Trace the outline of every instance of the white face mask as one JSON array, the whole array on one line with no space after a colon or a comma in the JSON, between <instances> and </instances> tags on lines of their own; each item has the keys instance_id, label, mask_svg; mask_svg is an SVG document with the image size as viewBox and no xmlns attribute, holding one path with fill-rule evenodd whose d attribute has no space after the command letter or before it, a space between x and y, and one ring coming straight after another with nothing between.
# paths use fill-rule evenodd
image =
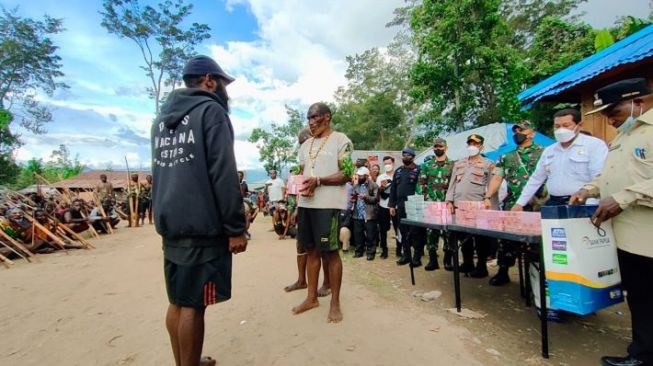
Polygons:
<instances>
[{"instance_id":1,"label":"white face mask","mask_svg":"<svg viewBox=\"0 0 653 366\"><path fill-rule=\"evenodd\" d=\"M391 165L384 165L384 171L387 173L391 172L393 170L393 166Z\"/></svg>"},{"instance_id":2,"label":"white face mask","mask_svg":"<svg viewBox=\"0 0 653 366\"><path fill-rule=\"evenodd\" d=\"M631 101L631 112L630 116L616 129L621 133L628 133L636 121L636 117L633 116L634 106L634 101ZM639 116L641 116L642 108L640 108L640 111Z\"/></svg>"},{"instance_id":3,"label":"white face mask","mask_svg":"<svg viewBox=\"0 0 653 366\"><path fill-rule=\"evenodd\" d=\"M575 129L572 130L564 128L559 128L554 131L555 140L559 142L564 143L571 141L572 139L576 137L577 133L576 133Z\"/></svg>"},{"instance_id":4,"label":"white face mask","mask_svg":"<svg viewBox=\"0 0 653 366\"><path fill-rule=\"evenodd\" d=\"M479 147L472 145L471 145L467 147L467 152L469 157L473 157L479 154L480 152L480 151Z\"/></svg>"}]
</instances>

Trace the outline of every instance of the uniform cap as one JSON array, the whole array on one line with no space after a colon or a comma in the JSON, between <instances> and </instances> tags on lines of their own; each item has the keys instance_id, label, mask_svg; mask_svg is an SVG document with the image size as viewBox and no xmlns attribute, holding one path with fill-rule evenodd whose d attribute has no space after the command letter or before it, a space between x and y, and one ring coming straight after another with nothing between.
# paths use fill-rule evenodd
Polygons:
<instances>
[{"instance_id":1,"label":"uniform cap","mask_svg":"<svg viewBox=\"0 0 653 366\"><path fill-rule=\"evenodd\" d=\"M434 146L447 146L447 141L443 138L442 138L439 137L434 140Z\"/></svg>"},{"instance_id":2,"label":"uniform cap","mask_svg":"<svg viewBox=\"0 0 653 366\"><path fill-rule=\"evenodd\" d=\"M517 129L525 130L534 129L533 125L530 121L526 120L523 120L513 125L512 130L513 132Z\"/></svg>"},{"instance_id":3,"label":"uniform cap","mask_svg":"<svg viewBox=\"0 0 653 366\"><path fill-rule=\"evenodd\" d=\"M467 142L468 144L471 140L472 141L482 144L484 143L484 139L481 135L475 134L473 134L468 137Z\"/></svg>"},{"instance_id":4,"label":"uniform cap","mask_svg":"<svg viewBox=\"0 0 653 366\"><path fill-rule=\"evenodd\" d=\"M365 167L362 167L358 169L356 174L360 176L365 175L370 175L369 169Z\"/></svg>"},{"instance_id":5,"label":"uniform cap","mask_svg":"<svg viewBox=\"0 0 653 366\"><path fill-rule=\"evenodd\" d=\"M585 114L587 115L599 112L620 102L637 98L646 95L651 94L651 90L647 84L646 79L642 78L634 78L619 81L608 85L602 88L598 89L594 95L595 100L594 105L595 109Z\"/></svg>"},{"instance_id":6,"label":"uniform cap","mask_svg":"<svg viewBox=\"0 0 653 366\"><path fill-rule=\"evenodd\" d=\"M402 154L409 154L413 156L413 157L416 156L416 152L411 148L406 148L402 150Z\"/></svg>"}]
</instances>

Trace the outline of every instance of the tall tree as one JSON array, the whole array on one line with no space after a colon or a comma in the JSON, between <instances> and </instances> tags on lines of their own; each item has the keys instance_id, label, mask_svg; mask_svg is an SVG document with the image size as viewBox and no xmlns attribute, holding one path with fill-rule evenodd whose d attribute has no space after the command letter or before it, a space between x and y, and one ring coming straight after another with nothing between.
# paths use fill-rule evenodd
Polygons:
<instances>
[{"instance_id":1,"label":"tall tree","mask_svg":"<svg viewBox=\"0 0 653 366\"><path fill-rule=\"evenodd\" d=\"M268 129L255 128L249 137L249 141L258 145L260 157L259 160L264 163L264 168L268 171L272 169L282 172L286 168L293 164L298 163L296 159L298 148L297 138L301 129L306 126L300 110L286 106L286 111L288 118L288 123L272 123Z\"/></svg>"},{"instance_id":2,"label":"tall tree","mask_svg":"<svg viewBox=\"0 0 653 366\"><path fill-rule=\"evenodd\" d=\"M423 120L435 121L434 128L445 130L463 130L477 125L500 121L505 118L512 119L520 115L518 102L516 96L522 86L519 82L524 79L525 66L515 50L505 43L512 35L507 23L500 15L500 0L424 0L421 4L413 7L411 25L414 32L414 41L418 51L418 60L412 68L413 94L418 101L428 103Z\"/></svg>"},{"instance_id":3,"label":"tall tree","mask_svg":"<svg viewBox=\"0 0 653 366\"><path fill-rule=\"evenodd\" d=\"M12 155L13 149L17 143L17 139L11 132L8 125L12 122L13 118L12 114L10 112L0 108L0 185L5 185L14 183L20 171L20 167L16 163Z\"/></svg>"},{"instance_id":4,"label":"tall tree","mask_svg":"<svg viewBox=\"0 0 653 366\"><path fill-rule=\"evenodd\" d=\"M148 92L155 102L155 110L158 115L161 102L165 96L164 89L169 88L173 89L180 83L184 64L196 52L194 47L210 37L210 28L207 24L192 23L189 29L183 29L184 20L192 13L193 4L187 4L182 0L167 0L158 4L156 9L149 5L142 7L137 0L103 0L104 11L99 12L103 18L101 25L110 33L132 40L138 46L145 64L142 68L151 83Z\"/></svg>"},{"instance_id":5,"label":"tall tree","mask_svg":"<svg viewBox=\"0 0 653 366\"><path fill-rule=\"evenodd\" d=\"M51 95L57 88L68 87L57 79L63 76L61 58L57 54L58 49L50 37L63 31L62 20L45 15L42 21L18 16L16 9L9 11L3 8L0 15L0 81L0 109L13 112L14 120L20 121L21 126L35 133L45 133L44 124L52 120L51 110L36 99L38 91ZM19 141L15 139L14 144Z\"/></svg>"},{"instance_id":6,"label":"tall tree","mask_svg":"<svg viewBox=\"0 0 653 366\"><path fill-rule=\"evenodd\" d=\"M410 83L407 72L407 56L395 50L395 45L383 50L375 48L347 57L348 67L345 75L347 79L347 85L339 88L335 94L337 105L333 117L335 128L345 133L357 143L356 149L383 150L389 150L400 149L410 142L412 135L409 125L409 117L413 106L412 101L405 92L409 87Z\"/></svg>"}]
</instances>

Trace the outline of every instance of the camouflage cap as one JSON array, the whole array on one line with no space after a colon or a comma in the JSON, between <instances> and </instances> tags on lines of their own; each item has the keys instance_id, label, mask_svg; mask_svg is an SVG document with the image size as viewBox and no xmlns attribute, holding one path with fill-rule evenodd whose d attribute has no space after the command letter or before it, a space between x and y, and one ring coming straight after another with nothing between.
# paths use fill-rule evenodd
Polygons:
<instances>
[{"instance_id":1,"label":"camouflage cap","mask_svg":"<svg viewBox=\"0 0 653 366\"><path fill-rule=\"evenodd\" d=\"M513 133L516 129L527 130L534 129L533 125L530 121L526 120L523 120L513 125L512 129Z\"/></svg>"},{"instance_id":2,"label":"camouflage cap","mask_svg":"<svg viewBox=\"0 0 653 366\"><path fill-rule=\"evenodd\" d=\"M472 141L482 144L484 143L484 139L481 135L475 134L473 134L468 137L467 142L468 144L471 140Z\"/></svg>"},{"instance_id":3,"label":"camouflage cap","mask_svg":"<svg viewBox=\"0 0 653 366\"><path fill-rule=\"evenodd\" d=\"M436 146L447 146L447 142L444 138L438 137L439 138L435 138L433 145Z\"/></svg>"}]
</instances>

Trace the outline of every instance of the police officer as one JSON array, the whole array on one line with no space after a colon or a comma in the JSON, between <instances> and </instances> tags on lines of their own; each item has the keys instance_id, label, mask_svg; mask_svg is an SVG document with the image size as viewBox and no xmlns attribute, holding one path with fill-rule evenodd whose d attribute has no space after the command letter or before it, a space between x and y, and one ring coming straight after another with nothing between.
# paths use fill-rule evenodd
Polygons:
<instances>
[{"instance_id":1,"label":"police officer","mask_svg":"<svg viewBox=\"0 0 653 366\"><path fill-rule=\"evenodd\" d=\"M623 289L627 292L626 296L631 315L632 327L632 343L628 346L628 357L602 357L602 364L606 366L632 366L653 365L653 282L649 279L653 270L653 178L653 95L644 78L623 80L609 85L598 90L595 95L595 110L588 113L601 112L607 119L608 123L617 128L619 133L610 144L609 152L602 174L571 197L571 203L584 203L588 197L601 197L599 206L592 219L595 225L599 226L602 222L611 218L617 246Z\"/></svg>"},{"instance_id":2,"label":"police officer","mask_svg":"<svg viewBox=\"0 0 653 366\"><path fill-rule=\"evenodd\" d=\"M513 139L518 148L501 156L497 163L497 169L488 189L488 197L493 196L499 189L504 179L506 180L508 193L502 204L502 210L510 210L515 204L528 180L535 170L537 163L544 149L533 142L535 131L529 121L525 120L513 126ZM517 257L520 253L519 249L520 243L512 241L502 240L498 252L497 260L499 267L498 273L490 279L490 286L500 286L510 282L508 272L510 267L514 266ZM524 211L533 211L534 207L530 203L524 207Z\"/></svg>"},{"instance_id":3,"label":"police officer","mask_svg":"<svg viewBox=\"0 0 653 366\"><path fill-rule=\"evenodd\" d=\"M436 138L433 145L434 157L425 161L420 167L420 171L419 184L417 188L417 194L424 194L426 201L439 202L444 202L446 198L446 194L453 169L454 162L446 156L447 144L446 140L441 138ZM425 267L425 271L431 271L439 269L437 257L437 248L439 239L442 233L438 230L429 230L427 237L426 246L429 256L429 261ZM443 235L444 263L445 269L449 270L453 269L452 259L453 255L448 245L448 238Z\"/></svg>"},{"instance_id":4,"label":"police officer","mask_svg":"<svg viewBox=\"0 0 653 366\"><path fill-rule=\"evenodd\" d=\"M421 169L413 162L416 155L414 150L410 148L405 148L402 152L402 157L403 165L396 170L393 179L388 205L392 217L396 215L401 219L406 217L405 204L407 197L415 194ZM402 249L402 256L397 262L398 265L404 265L412 262L412 267L417 267L421 266L421 256L423 253L423 243L415 238L419 236L414 227L402 224L400 224L401 241ZM411 260L411 241L415 249L415 253Z\"/></svg>"},{"instance_id":5,"label":"police officer","mask_svg":"<svg viewBox=\"0 0 653 366\"><path fill-rule=\"evenodd\" d=\"M487 207L498 208L498 201L496 196L487 196L487 188L494 174L495 164L481 155L483 148L484 138L477 134L471 134L467 140L467 158L457 161L454 166L450 183L446 196L447 205L452 214L459 201L484 201ZM490 238L475 235L473 242L467 239L461 249L463 256L463 263L461 271L475 278L488 277L486 262L492 242ZM473 265L473 257L474 249L476 249L478 259L477 266ZM466 239L459 235L455 235L456 239Z\"/></svg>"}]
</instances>

